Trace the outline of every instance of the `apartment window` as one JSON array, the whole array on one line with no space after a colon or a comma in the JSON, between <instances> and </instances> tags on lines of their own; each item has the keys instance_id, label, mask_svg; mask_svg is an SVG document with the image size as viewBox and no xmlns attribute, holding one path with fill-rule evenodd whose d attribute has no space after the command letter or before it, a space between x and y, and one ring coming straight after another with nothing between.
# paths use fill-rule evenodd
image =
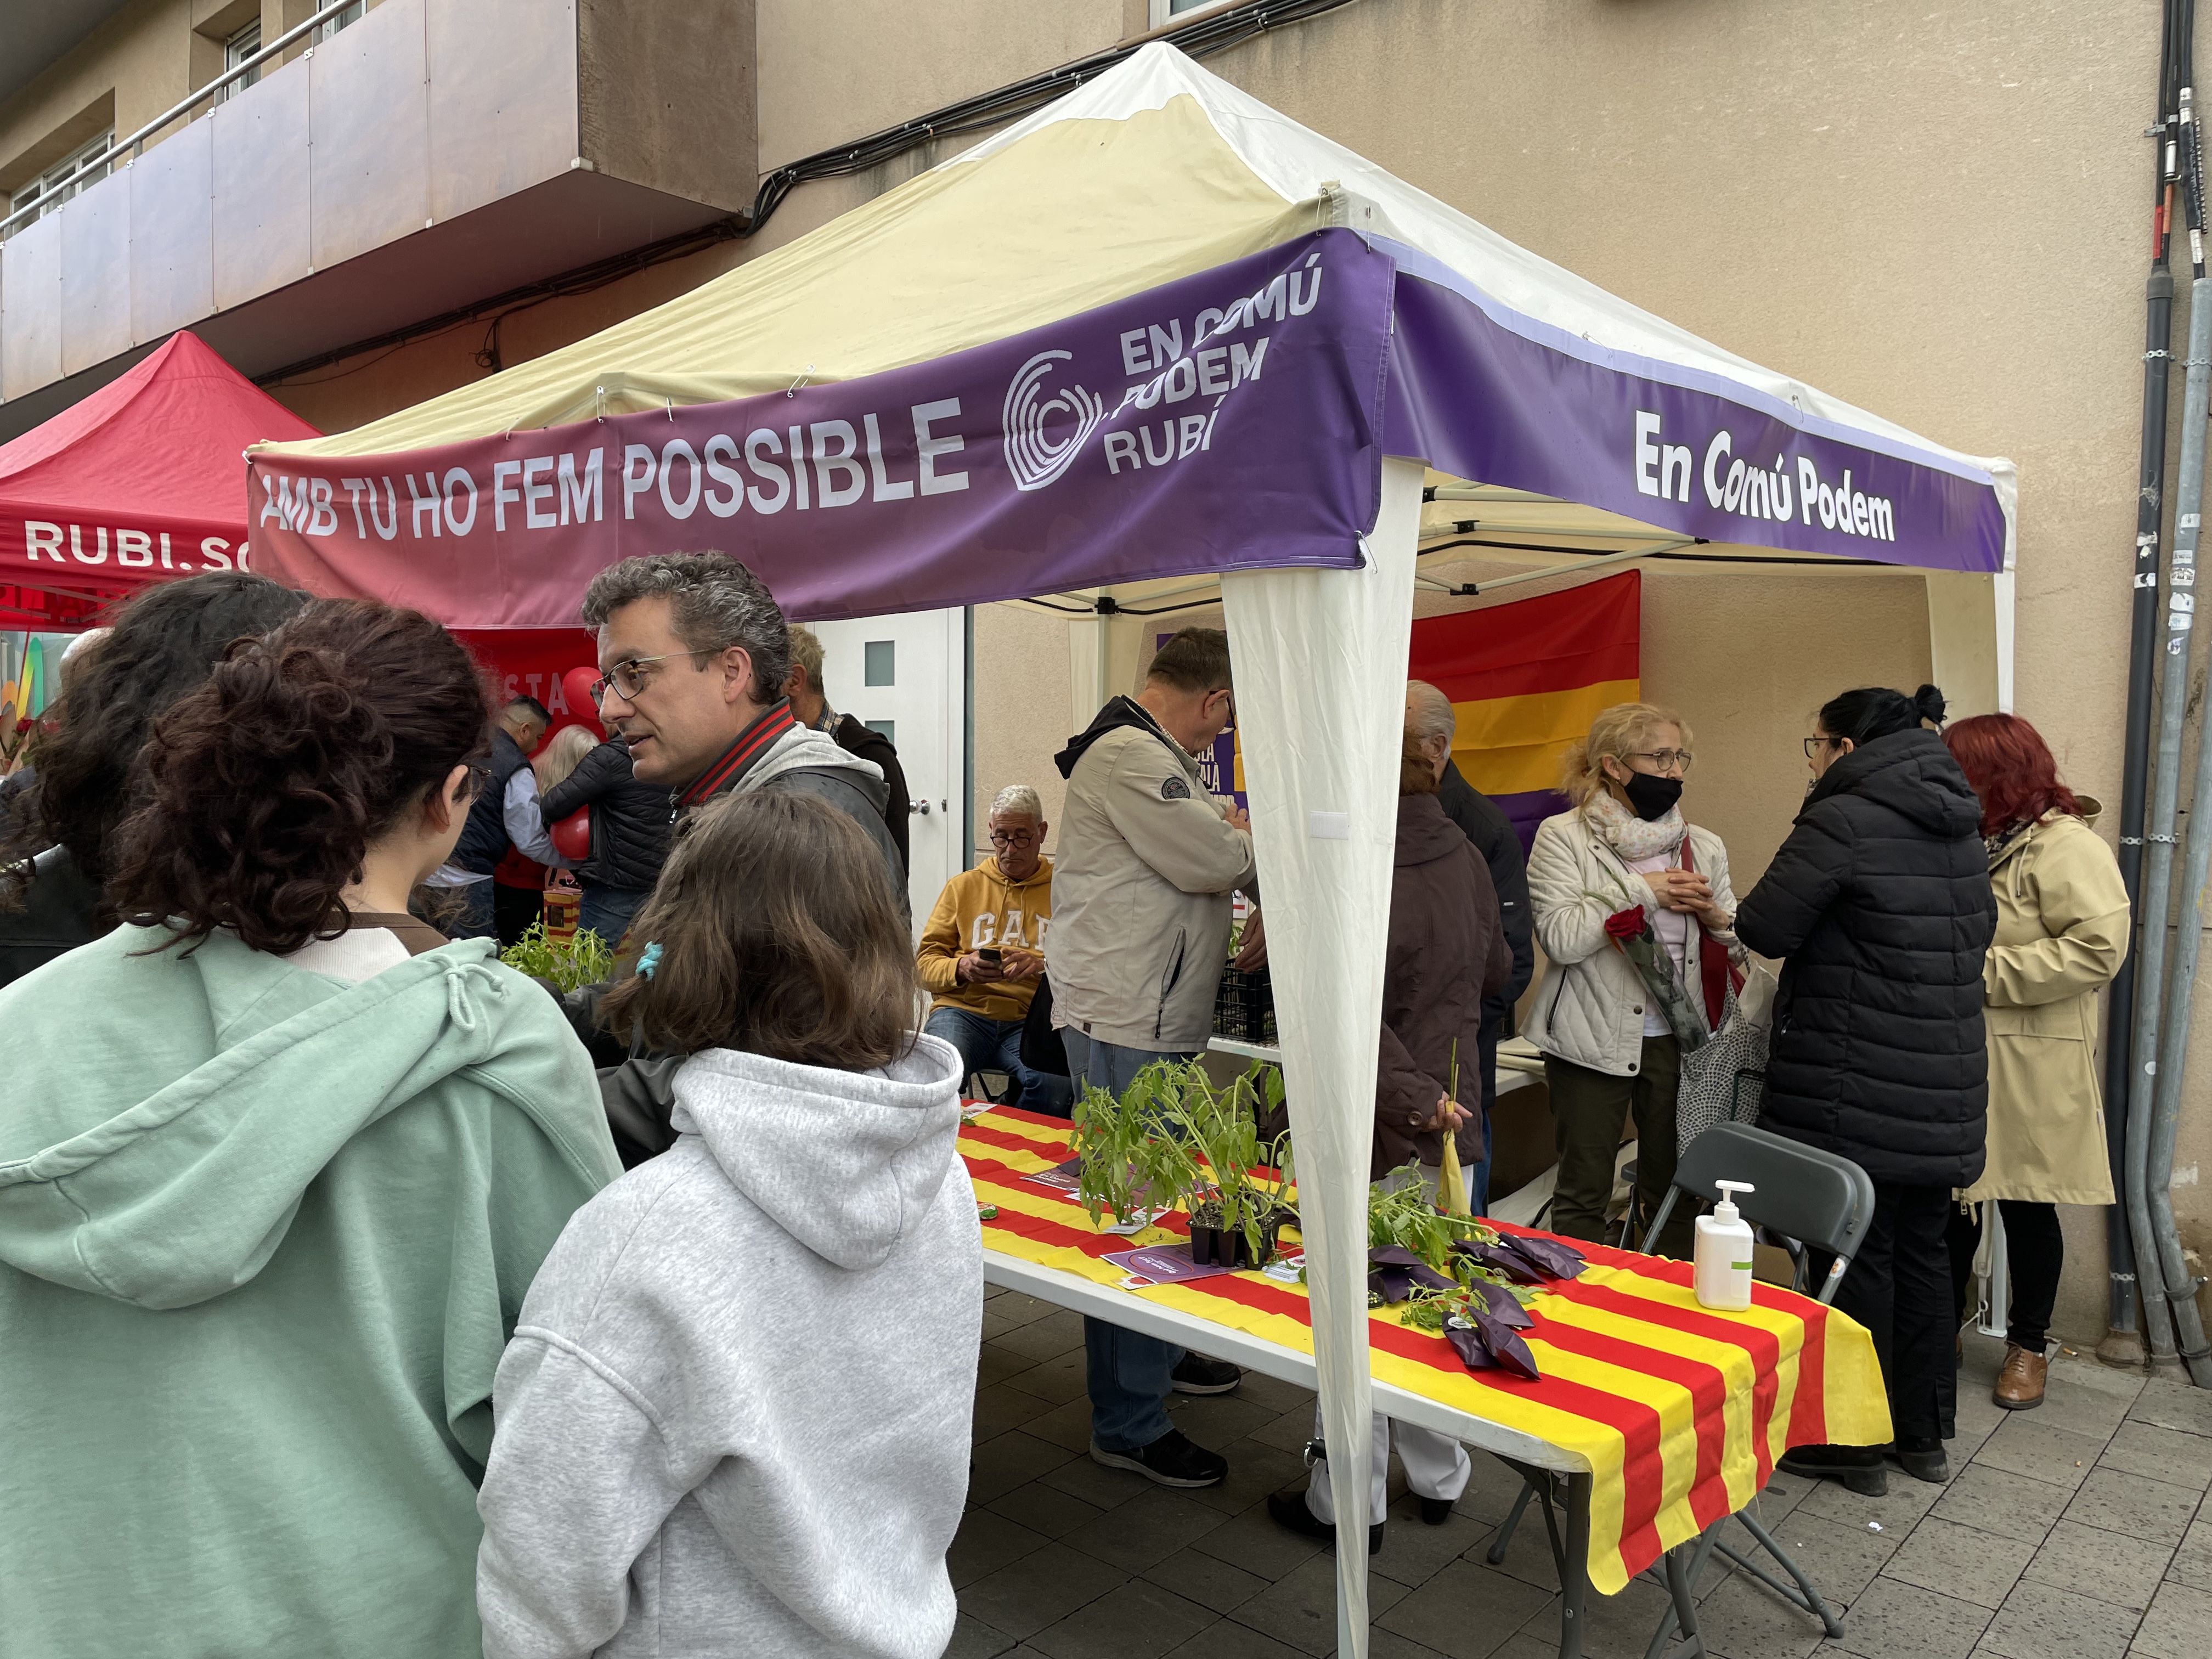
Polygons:
<instances>
[{"instance_id":1,"label":"apartment window","mask_svg":"<svg viewBox=\"0 0 2212 1659\"><path fill-rule=\"evenodd\" d=\"M1194 14L1218 9L1229 4L1235 3L1237 0L1150 0L1149 26L1156 29Z\"/></svg>"},{"instance_id":2,"label":"apartment window","mask_svg":"<svg viewBox=\"0 0 2212 1659\"><path fill-rule=\"evenodd\" d=\"M112 127L71 152L38 177L15 191L9 201L9 215L36 205L40 210L23 224L58 208L82 188L106 176L109 167L105 162L72 178L82 162L108 149L113 138Z\"/></svg>"},{"instance_id":3,"label":"apartment window","mask_svg":"<svg viewBox=\"0 0 2212 1659\"><path fill-rule=\"evenodd\" d=\"M365 9L365 0L354 0L354 3L349 4L324 22L313 33L312 39L315 43L328 40L343 28L361 21Z\"/></svg>"},{"instance_id":4,"label":"apartment window","mask_svg":"<svg viewBox=\"0 0 2212 1659\"><path fill-rule=\"evenodd\" d=\"M263 40L261 21L258 17L240 28L223 42L225 72L234 69L260 52ZM258 82L261 66L257 66L224 86L219 100L226 100Z\"/></svg>"}]
</instances>

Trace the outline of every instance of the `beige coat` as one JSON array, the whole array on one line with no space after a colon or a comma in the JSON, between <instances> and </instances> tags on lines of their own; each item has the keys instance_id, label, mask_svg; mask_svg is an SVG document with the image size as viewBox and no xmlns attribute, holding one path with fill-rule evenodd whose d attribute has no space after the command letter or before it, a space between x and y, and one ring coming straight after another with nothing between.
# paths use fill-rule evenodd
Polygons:
<instances>
[{"instance_id":1,"label":"beige coat","mask_svg":"<svg viewBox=\"0 0 2212 1659\"><path fill-rule=\"evenodd\" d=\"M2116 975L2124 958L2130 934L2130 908L2114 854L2082 819L2053 812L2018 837L2001 854L1991 872L1999 921L1984 966L1989 1074L1987 1159L1983 1176L1964 1196L1971 1202L1997 1198L2094 1206L2113 1202L2097 1066L2097 994Z\"/></svg>"},{"instance_id":2,"label":"beige coat","mask_svg":"<svg viewBox=\"0 0 2212 1659\"><path fill-rule=\"evenodd\" d=\"M1645 985L1637 968L1607 939L1606 918L1636 903L1656 915L1659 907L1650 886L1598 839L1581 810L1545 819L1534 839L1527 867L1534 930L1547 963L1523 1033L1538 1049L1574 1064L1614 1076L1632 1076L1640 1063L1644 1023ZM1724 845L1714 833L1692 824L1686 830L1696 869L1705 877L1721 908L1732 916L1735 908ZM1734 952L1733 935L1714 935Z\"/></svg>"}]
</instances>

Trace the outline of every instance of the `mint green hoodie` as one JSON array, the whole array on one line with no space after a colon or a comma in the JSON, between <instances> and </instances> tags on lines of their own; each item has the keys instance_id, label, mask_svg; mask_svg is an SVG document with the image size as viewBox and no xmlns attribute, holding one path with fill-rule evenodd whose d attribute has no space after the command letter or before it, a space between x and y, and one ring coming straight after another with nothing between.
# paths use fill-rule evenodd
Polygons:
<instances>
[{"instance_id":1,"label":"mint green hoodie","mask_svg":"<svg viewBox=\"0 0 2212 1659\"><path fill-rule=\"evenodd\" d=\"M527 1286L571 1213L618 1173L589 1060L553 1000L475 941L455 942L350 986L217 935L191 953L137 955L161 936L126 927L0 990L0 1659L198 1659L246 1655L475 1659L482 1649L472 1585L479 1528L474 1501L490 1443L492 1380Z\"/></svg>"}]
</instances>

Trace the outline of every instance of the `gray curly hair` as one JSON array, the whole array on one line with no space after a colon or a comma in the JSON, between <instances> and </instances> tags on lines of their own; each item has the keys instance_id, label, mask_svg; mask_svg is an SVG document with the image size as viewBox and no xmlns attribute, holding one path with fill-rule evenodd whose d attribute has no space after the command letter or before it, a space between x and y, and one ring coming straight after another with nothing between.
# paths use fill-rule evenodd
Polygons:
<instances>
[{"instance_id":1,"label":"gray curly hair","mask_svg":"<svg viewBox=\"0 0 2212 1659\"><path fill-rule=\"evenodd\" d=\"M673 629L690 650L706 654L734 647L744 648L752 662L755 699L768 703L781 696L790 668L791 648L787 621L769 589L747 566L716 550L631 556L600 572L589 584L580 608L584 624L595 629L605 625L614 611L655 595L669 598Z\"/></svg>"}]
</instances>

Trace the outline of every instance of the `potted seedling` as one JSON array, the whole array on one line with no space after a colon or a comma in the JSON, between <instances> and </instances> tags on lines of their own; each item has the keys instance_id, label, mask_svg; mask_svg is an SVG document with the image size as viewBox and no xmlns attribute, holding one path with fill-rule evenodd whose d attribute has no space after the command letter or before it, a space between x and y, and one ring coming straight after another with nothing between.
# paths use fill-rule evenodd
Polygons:
<instances>
[{"instance_id":1,"label":"potted seedling","mask_svg":"<svg viewBox=\"0 0 2212 1659\"><path fill-rule=\"evenodd\" d=\"M1157 1118L1150 1109L1153 1090L1147 1068L1121 1098L1098 1086L1089 1087L1072 1108L1073 1146L1079 1162L1077 1195L1095 1224L1106 1224L1103 1218L1110 1214L1115 1229L1148 1219L1146 1177L1151 1144L1158 1133Z\"/></svg>"},{"instance_id":2,"label":"potted seedling","mask_svg":"<svg viewBox=\"0 0 2212 1659\"><path fill-rule=\"evenodd\" d=\"M1273 1255L1277 1231L1286 1212L1279 1194L1288 1184L1289 1136L1262 1139L1259 1121L1281 1107L1280 1073L1257 1064L1226 1085L1216 1087L1196 1060L1158 1067L1158 1106L1164 1132L1152 1145L1153 1191L1176 1194L1188 1212L1191 1254L1194 1261L1237 1268L1263 1267Z\"/></svg>"}]
</instances>

